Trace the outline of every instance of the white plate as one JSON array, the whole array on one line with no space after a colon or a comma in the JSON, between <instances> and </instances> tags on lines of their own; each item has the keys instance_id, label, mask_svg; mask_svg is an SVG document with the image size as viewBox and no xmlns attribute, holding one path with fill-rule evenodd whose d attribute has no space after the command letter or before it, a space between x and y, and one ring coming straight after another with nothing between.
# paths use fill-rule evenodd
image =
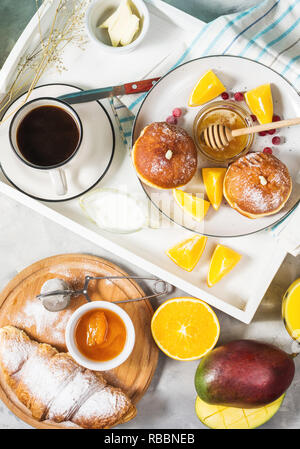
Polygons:
<instances>
[{"instance_id":1,"label":"white plate","mask_svg":"<svg viewBox=\"0 0 300 449\"><path fill-rule=\"evenodd\" d=\"M291 84L273 70L261 64L248 59L232 56L212 56L192 60L178 67L166 75L154 86L146 97L137 115L133 132L133 142L137 139L141 131L146 125L156 121L164 121L175 107L184 108L186 112L177 124L185 128L191 136L193 132L193 121L200 108L187 106L189 95L197 81L207 70L212 69L220 78L229 92L245 91L265 83L271 83L275 113L286 119L300 116L300 99L296 91ZM284 142L278 146L272 146L272 135L264 137L256 136L251 151L262 151L265 146L273 147L273 154L286 164L293 180L293 190L290 198L283 209L278 214L258 219L249 219L241 215L223 202L217 213L211 207L203 221L199 223L183 213L172 198L172 192L167 190L161 191L142 184L146 193L157 207L172 220L186 228L208 236L221 237L231 237L247 235L271 226L284 217L295 205L300 197L300 185L295 181L300 168L299 126L282 129L278 134ZM206 192L199 172L197 176L184 188L190 192ZM214 164L199 154L199 167L210 167Z\"/></svg>"},{"instance_id":2,"label":"white plate","mask_svg":"<svg viewBox=\"0 0 300 449\"><path fill-rule=\"evenodd\" d=\"M94 187L106 173L111 163L114 151L115 141L114 131L110 118L102 104L95 102L73 105L82 122L83 130L83 137L81 145L77 153L70 162L63 166L66 175L68 190L66 194L60 197L56 194L47 171L31 168L20 161L16 156L10 145L9 138L9 127L12 116L0 126L0 138L1 152L0 159L2 171L11 184L24 193L32 197L45 201L66 201L77 197ZM63 84L51 84L36 87L28 100L45 96L54 97L81 90L77 87ZM15 101L6 112L6 115L17 107L23 100L24 94Z\"/></svg>"}]
</instances>

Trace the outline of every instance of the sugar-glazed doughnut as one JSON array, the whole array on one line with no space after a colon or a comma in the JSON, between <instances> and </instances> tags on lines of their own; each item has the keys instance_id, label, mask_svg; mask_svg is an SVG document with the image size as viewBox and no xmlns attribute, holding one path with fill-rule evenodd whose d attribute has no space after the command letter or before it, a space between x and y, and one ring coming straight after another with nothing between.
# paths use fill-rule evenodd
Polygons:
<instances>
[{"instance_id":1,"label":"sugar-glazed doughnut","mask_svg":"<svg viewBox=\"0 0 300 449\"><path fill-rule=\"evenodd\" d=\"M259 153L250 153L240 158L230 165L226 173L224 181L224 195L229 205L248 218L257 218L273 214L279 211L287 201L291 193L292 187L292 181L287 168L284 163L271 154Z\"/></svg>"}]
</instances>

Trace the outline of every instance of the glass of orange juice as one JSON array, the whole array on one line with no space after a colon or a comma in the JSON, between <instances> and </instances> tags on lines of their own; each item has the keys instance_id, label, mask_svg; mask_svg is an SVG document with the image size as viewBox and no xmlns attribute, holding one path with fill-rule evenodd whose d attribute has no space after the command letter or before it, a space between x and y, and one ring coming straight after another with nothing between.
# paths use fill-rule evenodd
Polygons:
<instances>
[{"instance_id":1,"label":"glass of orange juice","mask_svg":"<svg viewBox=\"0 0 300 449\"><path fill-rule=\"evenodd\" d=\"M300 278L295 280L287 290L283 297L282 308L282 316L284 324L287 330L290 335L297 343L298 348L295 348L299 354L300 350L300 290Z\"/></svg>"}]
</instances>

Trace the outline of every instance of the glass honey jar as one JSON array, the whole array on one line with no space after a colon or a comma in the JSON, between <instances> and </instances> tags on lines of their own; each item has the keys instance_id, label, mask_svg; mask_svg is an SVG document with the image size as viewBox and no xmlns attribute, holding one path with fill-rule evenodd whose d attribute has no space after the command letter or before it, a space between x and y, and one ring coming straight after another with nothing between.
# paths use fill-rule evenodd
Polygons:
<instances>
[{"instance_id":1,"label":"glass honey jar","mask_svg":"<svg viewBox=\"0 0 300 449\"><path fill-rule=\"evenodd\" d=\"M236 137L225 147L217 150L209 147L205 144L201 135L204 129L213 124L219 124L227 126L232 130L247 127L253 126L253 122L249 112L245 108L233 101L215 101L203 107L198 113L194 121L193 131L195 144L202 154L207 158L215 162L222 163L228 163L247 153L252 145L254 140L254 135L252 134Z\"/></svg>"}]
</instances>

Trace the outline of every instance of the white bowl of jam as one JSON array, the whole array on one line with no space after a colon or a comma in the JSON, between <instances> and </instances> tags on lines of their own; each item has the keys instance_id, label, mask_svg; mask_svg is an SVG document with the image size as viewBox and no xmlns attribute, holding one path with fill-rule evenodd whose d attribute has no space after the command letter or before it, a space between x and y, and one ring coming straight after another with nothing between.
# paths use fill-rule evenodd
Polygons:
<instances>
[{"instance_id":1,"label":"white bowl of jam","mask_svg":"<svg viewBox=\"0 0 300 449\"><path fill-rule=\"evenodd\" d=\"M105 371L115 368L125 362L131 353L135 343L135 330L131 318L122 308L115 304L107 301L94 301L83 305L74 312L67 323L65 334L66 344L70 354L78 364L95 371Z\"/></svg>"}]
</instances>

